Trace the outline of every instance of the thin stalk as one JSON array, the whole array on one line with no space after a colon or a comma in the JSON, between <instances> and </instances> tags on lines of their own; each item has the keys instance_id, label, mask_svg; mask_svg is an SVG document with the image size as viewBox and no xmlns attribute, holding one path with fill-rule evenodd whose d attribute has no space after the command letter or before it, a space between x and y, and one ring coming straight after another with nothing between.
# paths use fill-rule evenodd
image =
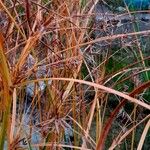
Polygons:
<instances>
[{"instance_id":1,"label":"thin stalk","mask_svg":"<svg viewBox=\"0 0 150 150\"><path fill-rule=\"evenodd\" d=\"M134 146L135 136L136 129L135 128L132 132L132 137L131 146L131 150L134 150ZM136 116L136 111L137 105L135 104L133 112L133 123L134 121L133 125L135 126Z\"/></svg>"}]
</instances>

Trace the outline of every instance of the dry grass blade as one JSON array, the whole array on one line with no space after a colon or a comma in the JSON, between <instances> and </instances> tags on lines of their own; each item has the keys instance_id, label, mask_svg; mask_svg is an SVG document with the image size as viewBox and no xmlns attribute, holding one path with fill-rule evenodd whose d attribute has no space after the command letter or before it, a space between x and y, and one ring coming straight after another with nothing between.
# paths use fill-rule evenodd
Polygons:
<instances>
[{"instance_id":1,"label":"dry grass blade","mask_svg":"<svg viewBox=\"0 0 150 150\"><path fill-rule=\"evenodd\" d=\"M148 131L150 128L150 119L149 119L145 127L140 140L139 142L139 146L138 144L137 150L142 150L142 149L144 142L145 139Z\"/></svg>"},{"instance_id":2,"label":"dry grass blade","mask_svg":"<svg viewBox=\"0 0 150 150\"><path fill-rule=\"evenodd\" d=\"M44 144L46 143L42 143L40 144L36 144L31 146L36 148L37 147L41 147L45 145L47 147L51 147L49 146L56 147L60 148L58 147L63 148L61 147L65 148L68 148L80 150L93 150L91 149L85 148L87 149L76 146L72 146L60 144L50 143Z\"/></svg>"},{"instance_id":3,"label":"dry grass blade","mask_svg":"<svg viewBox=\"0 0 150 150\"><path fill-rule=\"evenodd\" d=\"M90 110L90 115L88 123L86 128L85 137L87 139L89 135L89 130L90 130L93 118L96 105L97 101L97 92L98 92L96 88L95 91L96 89L95 93L96 91L95 97ZM84 144L87 144L83 142L82 147L83 149L86 145Z\"/></svg>"},{"instance_id":4,"label":"dry grass blade","mask_svg":"<svg viewBox=\"0 0 150 150\"><path fill-rule=\"evenodd\" d=\"M73 87L74 83L74 81L70 81L72 82L69 82L68 86L67 86L65 91L63 95L63 99L65 100L68 96L70 92L72 87ZM77 78L79 72L81 68L82 63L81 61L80 65L79 65L77 70L79 70L75 73L74 73L73 77L76 78Z\"/></svg>"},{"instance_id":5,"label":"dry grass blade","mask_svg":"<svg viewBox=\"0 0 150 150\"><path fill-rule=\"evenodd\" d=\"M26 45L23 50L20 57L19 58L18 63L16 65L16 70L21 70L21 68L24 64L27 57L30 53L31 51L31 47L32 49L35 44L35 42L38 42L36 41L40 38L41 34L41 31L40 33L36 33L34 36L30 37L29 38L26 43Z\"/></svg>"},{"instance_id":6,"label":"dry grass blade","mask_svg":"<svg viewBox=\"0 0 150 150\"><path fill-rule=\"evenodd\" d=\"M135 128L146 120L150 118L150 115L147 116L142 120L130 129L119 138L120 137L115 138L119 140L114 140L112 144L109 149L110 150L116 149L114 148L119 145L120 145L123 140L132 132Z\"/></svg>"},{"instance_id":7,"label":"dry grass blade","mask_svg":"<svg viewBox=\"0 0 150 150\"><path fill-rule=\"evenodd\" d=\"M4 82L5 80L10 87L12 85L9 70L6 57L5 56L3 45L4 43L3 39L4 40L2 35L0 32L0 71L2 78L2 82L4 77Z\"/></svg>"},{"instance_id":8,"label":"dry grass blade","mask_svg":"<svg viewBox=\"0 0 150 150\"><path fill-rule=\"evenodd\" d=\"M13 92L13 102L12 115L11 127L10 132L10 143L12 143L14 138L15 128L16 120L16 116L17 104L17 100L16 91L16 87Z\"/></svg>"},{"instance_id":9,"label":"dry grass blade","mask_svg":"<svg viewBox=\"0 0 150 150\"><path fill-rule=\"evenodd\" d=\"M54 80L67 81L71 81L76 82L82 84L84 84L95 87L96 88L106 91L106 92L114 94L119 96L130 101L131 102L137 104L150 110L150 105L147 104L139 100L129 96L130 95L127 95L123 93L107 87L105 86L94 83L87 81L75 79L65 78L46 78L44 79L45 78L41 79L35 80L24 82L18 85L15 86L17 87L21 86L34 82L43 81Z\"/></svg>"}]
</instances>

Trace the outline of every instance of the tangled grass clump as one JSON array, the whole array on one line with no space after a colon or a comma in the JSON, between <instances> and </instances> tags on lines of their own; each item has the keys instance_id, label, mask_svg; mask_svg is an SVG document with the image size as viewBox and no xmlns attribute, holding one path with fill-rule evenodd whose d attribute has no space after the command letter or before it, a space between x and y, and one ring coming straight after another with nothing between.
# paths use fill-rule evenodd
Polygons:
<instances>
[{"instance_id":1,"label":"tangled grass clump","mask_svg":"<svg viewBox=\"0 0 150 150\"><path fill-rule=\"evenodd\" d=\"M96 14L94 11L98 0L54 0L50 1L46 0L37 0L39 1L28 0L24 1L9 0L5 1L0 1L0 25L1 29L0 36L0 131L0 149L9 149L11 150L20 149L95 149L99 150L106 149L113 149L116 147L124 147L127 149L136 147L140 150L143 146L144 140L147 142L147 135L150 124L149 120L150 118L149 112L150 108L149 101L149 90L150 84L149 77L149 65L148 61L150 58L145 52L147 52L142 45L141 38L149 36L150 30L146 31L136 31L132 33L120 34L113 34L100 37L92 36L97 31L107 33L107 28L113 28L104 25L104 28L99 28L93 19ZM112 49L111 42L116 39L121 39L122 43L129 37L133 39L128 43L124 43L121 48ZM117 121L117 117L122 111L126 118L123 122ZM100 49L99 42L108 43L109 48ZM144 132L137 136L138 127ZM111 132L114 126L118 128L116 132Z\"/></svg>"}]
</instances>

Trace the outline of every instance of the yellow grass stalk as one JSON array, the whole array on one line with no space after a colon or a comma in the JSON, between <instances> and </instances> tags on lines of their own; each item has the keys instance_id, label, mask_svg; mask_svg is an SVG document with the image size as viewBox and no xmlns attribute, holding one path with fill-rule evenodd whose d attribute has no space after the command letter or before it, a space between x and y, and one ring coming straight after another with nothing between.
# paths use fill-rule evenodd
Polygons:
<instances>
[{"instance_id":1,"label":"yellow grass stalk","mask_svg":"<svg viewBox=\"0 0 150 150\"><path fill-rule=\"evenodd\" d=\"M11 86L12 88L11 76L9 71L9 67L7 63L7 58L5 57L3 45L3 37L1 33L0 35L0 73L2 81L3 87L3 93L2 102L4 106L3 115L3 117L2 124L0 132L0 149L3 149L5 138L8 126L8 123L10 111L11 103L12 93Z\"/></svg>"}]
</instances>

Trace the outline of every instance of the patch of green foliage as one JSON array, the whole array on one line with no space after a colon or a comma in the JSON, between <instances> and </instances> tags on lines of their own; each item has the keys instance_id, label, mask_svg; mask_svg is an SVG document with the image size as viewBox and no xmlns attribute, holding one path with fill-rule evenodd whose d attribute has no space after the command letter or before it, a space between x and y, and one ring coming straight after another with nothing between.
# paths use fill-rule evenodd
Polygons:
<instances>
[{"instance_id":1,"label":"patch of green foliage","mask_svg":"<svg viewBox=\"0 0 150 150\"><path fill-rule=\"evenodd\" d=\"M114 72L126 66L126 62L123 61L123 62L118 61L115 57L111 57L107 62L106 67L106 73L108 73L109 74Z\"/></svg>"},{"instance_id":2,"label":"patch of green foliage","mask_svg":"<svg viewBox=\"0 0 150 150\"><path fill-rule=\"evenodd\" d=\"M84 79L88 74L88 71L86 66L83 62L81 69L81 73Z\"/></svg>"},{"instance_id":3,"label":"patch of green foliage","mask_svg":"<svg viewBox=\"0 0 150 150\"><path fill-rule=\"evenodd\" d=\"M110 5L114 7L115 8L120 6L124 6L124 4L123 0L116 0L114 1L110 0L106 0L105 2Z\"/></svg>"}]
</instances>

